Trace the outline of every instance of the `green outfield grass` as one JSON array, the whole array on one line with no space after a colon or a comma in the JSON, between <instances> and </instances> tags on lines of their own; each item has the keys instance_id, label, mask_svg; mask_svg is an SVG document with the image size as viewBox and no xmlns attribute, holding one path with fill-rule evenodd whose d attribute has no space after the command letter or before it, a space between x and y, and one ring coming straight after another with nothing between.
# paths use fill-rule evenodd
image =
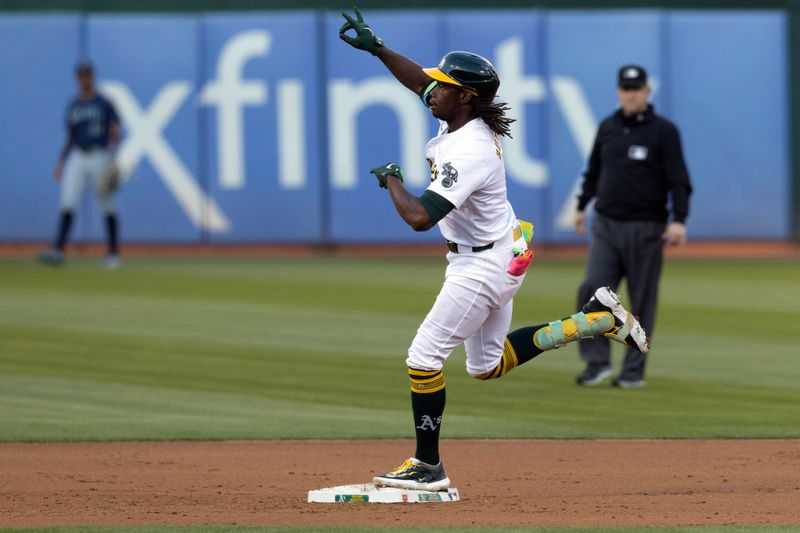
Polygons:
<instances>
[{"instance_id":1,"label":"green outfield grass","mask_svg":"<svg viewBox=\"0 0 800 533\"><path fill-rule=\"evenodd\" d=\"M0 441L132 439L184 439L383 438L412 436L405 359L406 348L439 289L444 271L444 259L319 259L216 259L130 260L118 271L104 271L92 261L77 260L60 269L42 267L27 260L0 260ZM543 355L496 382L479 382L465 375L463 349L454 353L446 365L448 404L443 435L447 438L591 438L800 437L800 342L800 266L795 262L670 261L662 282L662 303L644 390L584 389L572 384L580 366L575 345ZM572 313L583 266L580 261L550 261L538 259L515 302L514 326L548 321Z\"/></svg>"}]
</instances>

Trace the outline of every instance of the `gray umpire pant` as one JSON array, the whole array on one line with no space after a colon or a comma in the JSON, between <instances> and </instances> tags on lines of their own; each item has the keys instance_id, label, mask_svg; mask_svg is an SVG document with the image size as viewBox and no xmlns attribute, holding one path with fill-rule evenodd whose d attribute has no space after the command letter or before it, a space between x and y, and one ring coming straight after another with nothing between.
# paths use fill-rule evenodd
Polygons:
<instances>
[{"instance_id":1,"label":"gray umpire pant","mask_svg":"<svg viewBox=\"0 0 800 533\"><path fill-rule=\"evenodd\" d=\"M658 287L663 261L663 234L666 226L662 223L645 221L619 221L598 214L594 217L585 278L578 291L578 309L582 307L600 286L608 286L616 291L622 278L626 278L631 304L628 308L639 320L649 337L653 335L658 293ZM588 363L601 364L610 364L610 351L609 340L605 336L581 341L579 348L582 359ZM645 357L631 345L625 348L625 355L620 378L628 380L644 379Z\"/></svg>"}]
</instances>

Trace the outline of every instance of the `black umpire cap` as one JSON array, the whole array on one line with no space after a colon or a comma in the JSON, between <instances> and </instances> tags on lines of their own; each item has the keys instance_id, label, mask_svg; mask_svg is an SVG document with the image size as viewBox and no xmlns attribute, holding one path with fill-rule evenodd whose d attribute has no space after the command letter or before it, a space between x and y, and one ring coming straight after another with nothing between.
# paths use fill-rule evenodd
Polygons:
<instances>
[{"instance_id":1,"label":"black umpire cap","mask_svg":"<svg viewBox=\"0 0 800 533\"><path fill-rule=\"evenodd\" d=\"M93 64L87 59L81 59L77 64L75 68L76 75L87 74L92 74L94 70Z\"/></svg>"},{"instance_id":2,"label":"black umpire cap","mask_svg":"<svg viewBox=\"0 0 800 533\"><path fill-rule=\"evenodd\" d=\"M644 87L647 83L647 72L643 67L636 65L625 65L620 68L618 74L618 86L621 88L639 88Z\"/></svg>"}]
</instances>

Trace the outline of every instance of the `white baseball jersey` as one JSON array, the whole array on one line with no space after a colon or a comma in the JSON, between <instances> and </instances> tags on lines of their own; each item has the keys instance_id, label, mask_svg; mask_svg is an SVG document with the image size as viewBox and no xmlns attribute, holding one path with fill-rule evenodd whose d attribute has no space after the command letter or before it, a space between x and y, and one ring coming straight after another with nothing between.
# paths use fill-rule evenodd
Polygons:
<instances>
[{"instance_id":1,"label":"white baseball jersey","mask_svg":"<svg viewBox=\"0 0 800 533\"><path fill-rule=\"evenodd\" d=\"M459 244L460 253L447 253L448 265L443 286L432 308L421 325L408 351L407 366L421 370L439 370L455 347L463 343L466 349L468 373L476 377L494 368L499 362L512 316L513 297L521 286L524 276L513 276L506 271L514 257L513 247L525 248L527 244L522 236L514 237L518 222L507 197L504 167L499 139L479 117L449 134L446 122L441 123L439 134L426 145L426 156L431 166L432 182L428 189L444 197L455 206L438 224L442 235L447 239ZM474 252L470 248L484 246L494 242L490 249Z\"/></svg>"},{"instance_id":2,"label":"white baseball jersey","mask_svg":"<svg viewBox=\"0 0 800 533\"><path fill-rule=\"evenodd\" d=\"M426 144L426 157L431 167L431 183L428 189L447 199L456 208L438 223L441 232L445 239L461 244L472 246L481 246L497 241L509 233L518 223L512 207L507 199L506 180L499 137L479 118L475 118L451 134L447 130L447 122L441 121L438 135Z\"/></svg>"}]
</instances>

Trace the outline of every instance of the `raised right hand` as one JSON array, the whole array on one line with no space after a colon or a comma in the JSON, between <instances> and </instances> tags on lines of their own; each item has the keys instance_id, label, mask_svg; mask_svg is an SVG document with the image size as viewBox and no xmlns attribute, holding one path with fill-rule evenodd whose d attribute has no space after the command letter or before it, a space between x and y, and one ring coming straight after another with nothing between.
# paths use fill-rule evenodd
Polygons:
<instances>
[{"instance_id":1,"label":"raised right hand","mask_svg":"<svg viewBox=\"0 0 800 533\"><path fill-rule=\"evenodd\" d=\"M364 21L362 16L358 8L353 8L357 20L353 18L345 12L340 13L346 20L339 30L339 36L341 39L355 48L367 51L376 56L383 47L383 42ZM354 38L345 33L351 29L355 30L356 34Z\"/></svg>"}]
</instances>

